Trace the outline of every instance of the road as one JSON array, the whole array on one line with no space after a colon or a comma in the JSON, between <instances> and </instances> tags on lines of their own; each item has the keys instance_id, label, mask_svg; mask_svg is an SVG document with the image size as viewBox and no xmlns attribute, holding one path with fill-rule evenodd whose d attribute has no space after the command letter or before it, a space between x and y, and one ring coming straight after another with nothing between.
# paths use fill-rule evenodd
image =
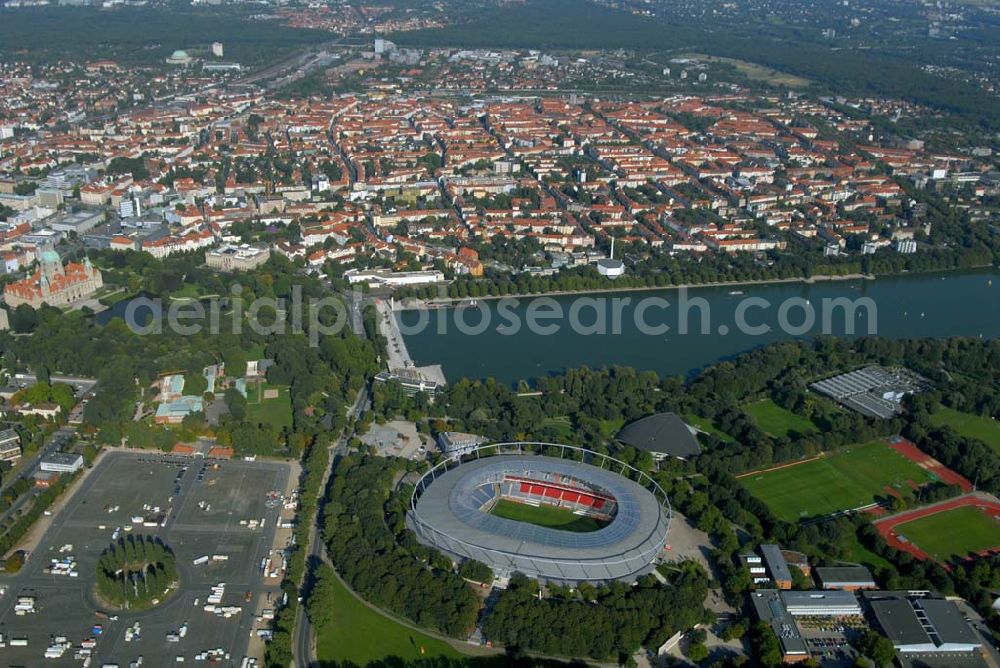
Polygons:
<instances>
[{"instance_id":1,"label":"road","mask_svg":"<svg viewBox=\"0 0 1000 668\"><path fill-rule=\"evenodd\" d=\"M313 666L316 662L313 639L314 633L304 607L299 612L292 645L296 666L303 667ZM319 538L319 524L322 520L322 503L320 503L310 530L306 552L307 574L311 569L311 565L325 559L325 545ZM330 464L324 474L323 482L320 486L320 496L325 494L336 456L346 454L349 434L345 431L330 449ZM359 393L348 413L350 418L359 418L369 404L369 391L366 385ZM305 599L307 593L303 582L300 598Z\"/></svg>"},{"instance_id":2,"label":"road","mask_svg":"<svg viewBox=\"0 0 1000 668\"><path fill-rule=\"evenodd\" d=\"M330 448L330 461L319 489L320 499L315 517L311 525L306 550L306 575L300 589L300 599L304 601L308 593L306 589L312 564L325 558L325 546L319 538L320 523L323 517L322 508L322 498L326 492L333 465L338 455L346 454L348 441L350 434L345 430ZM293 654L296 666L308 667L315 664L313 637L314 631L303 607L299 612L292 642ZM350 312L350 322L355 334L361 338L366 338L363 323L363 296L359 293L353 292L345 298ZM359 392L353 404L348 411L348 418L357 419L370 405L369 387L365 385Z\"/></svg>"},{"instance_id":3,"label":"road","mask_svg":"<svg viewBox=\"0 0 1000 668\"><path fill-rule=\"evenodd\" d=\"M58 450L72 441L76 434L76 427L64 426L56 431L42 448L22 462L21 467L15 475L4 480L3 489L7 488L18 480L23 479L30 479L35 473L39 466L40 460ZM0 524L4 523L24 506L27 501L35 496L37 490L33 489L19 497L9 508L0 515Z\"/></svg>"}]
</instances>

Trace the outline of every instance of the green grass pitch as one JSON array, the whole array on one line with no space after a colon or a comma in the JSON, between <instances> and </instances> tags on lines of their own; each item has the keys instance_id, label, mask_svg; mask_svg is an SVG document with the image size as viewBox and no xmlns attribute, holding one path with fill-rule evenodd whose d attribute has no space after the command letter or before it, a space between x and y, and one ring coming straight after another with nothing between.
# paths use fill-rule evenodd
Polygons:
<instances>
[{"instance_id":1,"label":"green grass pitch","mask_svg":"<svg viewBox=\"0 0 1000 668\"><path fill-rule=\"evenodd\" d=\"M608 523L596 518L579 516L567 509L548 505L534 506L515 502L500 498L491 510L491 514L508 519L533 524L539 526L580 533L595 531L604 527Z\"/></svg>"},{"instance_id":2,"label":"green grass pitch","mask_svg":"<svg viewBox=\"0 0 1000 668\"><path fill-rule=\"evenodd\" d=\"M774 436L785 436L792 432L807 433L816 431L816 426L808 419L781 407L768 398L745 406L743 410L754 419L763 431Z\"/></svg>"},{"instance_id":3,"label":"green grass pitch","mask_svg":"<svg viewBox=\"0 0 1000 668\"><path fill-rule=\"evenodd\" d=\"M981 510L970 506L963 506L931 515L898 525L895 529L896 533L904 537L936 560L942 562L950 561L953 554L963 559L971 553L978 553L1000 547L1000 522Z\"/></svg>"},{"instance_id":4,"label":"green grass pitch","mask_svg":"<svg viewBox=\"0 0 1000 668\"><path fill-rule=\"evenodd\" d=\"M989 418L957 411L942 405L931 417L931 422L937 426L947 425L963 437L980 440L989 446L1000 455L1000 423Z\"/></svg>"},{"instance_id":5,"label":"green grass pitch","mask_svg":"<svg viewBox=\"0 0 1000 668\"><path fill-rule=\"evenodd\" d=\"M462 656L447 643L406 627L368 607L337 580L334 601L333 621L318 630L316 653L320 662L349 662L361 666L390 657L395 657L405 661L413 661L435 657L457 658Z\"/></svg>"},{"instance_id":6,"label":"green grass pitch","mask_svg":"<svg viewBox=\"0 0 1000 668\"><path fill-rule=\"evenodd\" d=\"M852 447L809 462L741 478L740 482L755 496L765 502L779 518L790 521L825 515L866 505L887 494L885 487L890 487L905 497L913 492L909 481L921 485L932 480L931 476L916 464L890 448L884 443L878 441Z\"/></svg>"}]
</instances>

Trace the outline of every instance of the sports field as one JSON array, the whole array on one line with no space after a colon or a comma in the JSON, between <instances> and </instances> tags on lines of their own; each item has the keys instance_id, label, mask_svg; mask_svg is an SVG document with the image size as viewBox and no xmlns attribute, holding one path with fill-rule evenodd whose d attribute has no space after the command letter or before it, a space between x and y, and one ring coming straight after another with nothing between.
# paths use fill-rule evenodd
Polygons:
<instances>
[{"instance_id":1,"label":"sports field","mask_svg":"<svg viewBox=\"0 0 1000 668\"><path fill-rule=\"evenodd\" d=\"M743 410L752 417L763 431L774 436L785 436L792 432L805 433L817 431L815 425L808 419L781 407L768 398L767 399L743 406Z\"/></svg>"},{"instance_id":2,"label":"sports field","mask_svg":"<svg viewBox=\"0 0 1000 668\"><path fill-rule=\"evenodd\" d=\"M460 658L460 654L448 644L402 625L367 606L362 602L339 581L335 579L333 601L332 621L317 630L317 641L316 654L320 662L351 662L359 666L364 666L372 662L393 657L407 661L435 657Z\"/></svg>"},{"instance_id":3,"label":"sports field","mask_svg":"<svg viewBox=\"0 0 1000 668\"><path fill-rule=\"evenodd\" d=\"M949 562L954 554L963 559L971 553L977 553L1000 548L1000 522L991 515L978 508L971 506L962 506L894 526L894 532L914 544L921 550L939 562Z\"/></svg>"},{"instance_id":4,"label":"sports field","mask_svg":"<svg viewBox=\"0 0 1000 668\"><path fill-rule=\"evenodd\" d=\"M752 494L766 503L779 518L790 521L826 515L867 505L888 494L887 487L906 497L912 493L911 482L920 485L932 481L931 476L916 464L879 440L865 445L855 446L803 463L769 471L741 476L740 481Z\"/></svg>"},{"instance_id":5,"label":"sports field","mask_svg":"<svg viewBox=\"0 0 1000 668\"><path fill-rule=\"evenodd\" d=\"M259 383L248 388L247 418L256 423L268 423L278 430L286 427L291 428L292 424L292 412L291 401L288 387L274 386L264 383Z\"/></svg>"},{"instance_id":6,"label":"sports field","mask_svg":"<svg viewBox=\"0 0 1000 668\"><path fill-rule=\"evenodd\" d=\"M547 505L535 506L518 503L500 498L491 510L491 514L508 519L529 523L539 526L581 533L595 531L604 527L608 523L595 518L579 516L567 509Z\"/></svg>"},{"instance_id":7,"label":"sports field","mask_svg":"<svg viewBox=\"0 0 1000 668\"><path fill-rule=\"evenodd\" d=\"M989 446L1000 455L1000 422L985 417L962 412L941 405L931 417L931 422L937 426L947 425L963 437L980 440Z\"/></svg>"}]
</instances>

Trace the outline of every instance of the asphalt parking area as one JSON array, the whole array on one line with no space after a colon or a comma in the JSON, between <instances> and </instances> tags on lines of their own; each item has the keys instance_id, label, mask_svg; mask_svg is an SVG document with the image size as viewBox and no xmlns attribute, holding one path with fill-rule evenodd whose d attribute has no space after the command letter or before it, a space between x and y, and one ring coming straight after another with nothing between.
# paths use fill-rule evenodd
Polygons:
<instances>
[{"instance_id":1,"label":"asphalt parking area","mask_svg":"<svg viewBox=\"0 0 1000 668\"><path fill-rule=\"evenodd\" d=\"M272 462L223 461L213 463L158 454L109 452L55 518L21 573L0 580L8 591L0 600L0 629L6 646L0 649L2 665L83 666L79 650L84 639L94 638L92 667L114 662L125 667L142 656L144 666L176 665L179 656L188 664L205 651L218 648L230 657L214 665L240 665L253 629L259 598L278 591L276 579L265 580L259 565L271 549L281 505L267 499L268 492L286 490L289 466ZM97 558L115 537L130 534L159 537L174 551L181 576L179 588L160 605L145 611L114 611L99 603L92 592ZM229 616L204 610L212 587L226 583L218 607L225 608ZM35 612L17 616L14 609L20 596L34 597ZM70 646L58 658L44 658L47 648L62 636ZM51 559L76 562L71 572L49 573ZM27 640L27 646L11 646L14 640Z\"/></svg>"}]
</instances>

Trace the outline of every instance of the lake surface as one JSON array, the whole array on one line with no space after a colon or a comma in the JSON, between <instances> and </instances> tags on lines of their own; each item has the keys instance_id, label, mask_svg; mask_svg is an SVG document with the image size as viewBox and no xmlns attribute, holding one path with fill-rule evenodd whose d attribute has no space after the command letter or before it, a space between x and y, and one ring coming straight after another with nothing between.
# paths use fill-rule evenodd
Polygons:
<instances>
[{"instance_id":1,"label":"lake surface","mask_svg":"<svg viewBox=\"0 0 1000 668\"><path fill-rule=\"evenodd\" d=\"M516 304L480 299L474 307L400 312L396 316L409 352L417 366L440 363L448 380L492 377L505 383L559 373L571 367L625 365L666 375L685 374L754 348L790 338L808 338L820 334L855 336L868 334L870 325L877 335L895 338L970 336L997 337L1000 333L1000 271L986 269L977 271L905 275L866 280L693 288L684 292L672 289L549 297L542 304L535 298L520 298ZM850 301L849 309L832 300ZM809 312L815 321L809 328ZM687 333L681 333L686 319Z\"/></svg>"}]
</instances>

